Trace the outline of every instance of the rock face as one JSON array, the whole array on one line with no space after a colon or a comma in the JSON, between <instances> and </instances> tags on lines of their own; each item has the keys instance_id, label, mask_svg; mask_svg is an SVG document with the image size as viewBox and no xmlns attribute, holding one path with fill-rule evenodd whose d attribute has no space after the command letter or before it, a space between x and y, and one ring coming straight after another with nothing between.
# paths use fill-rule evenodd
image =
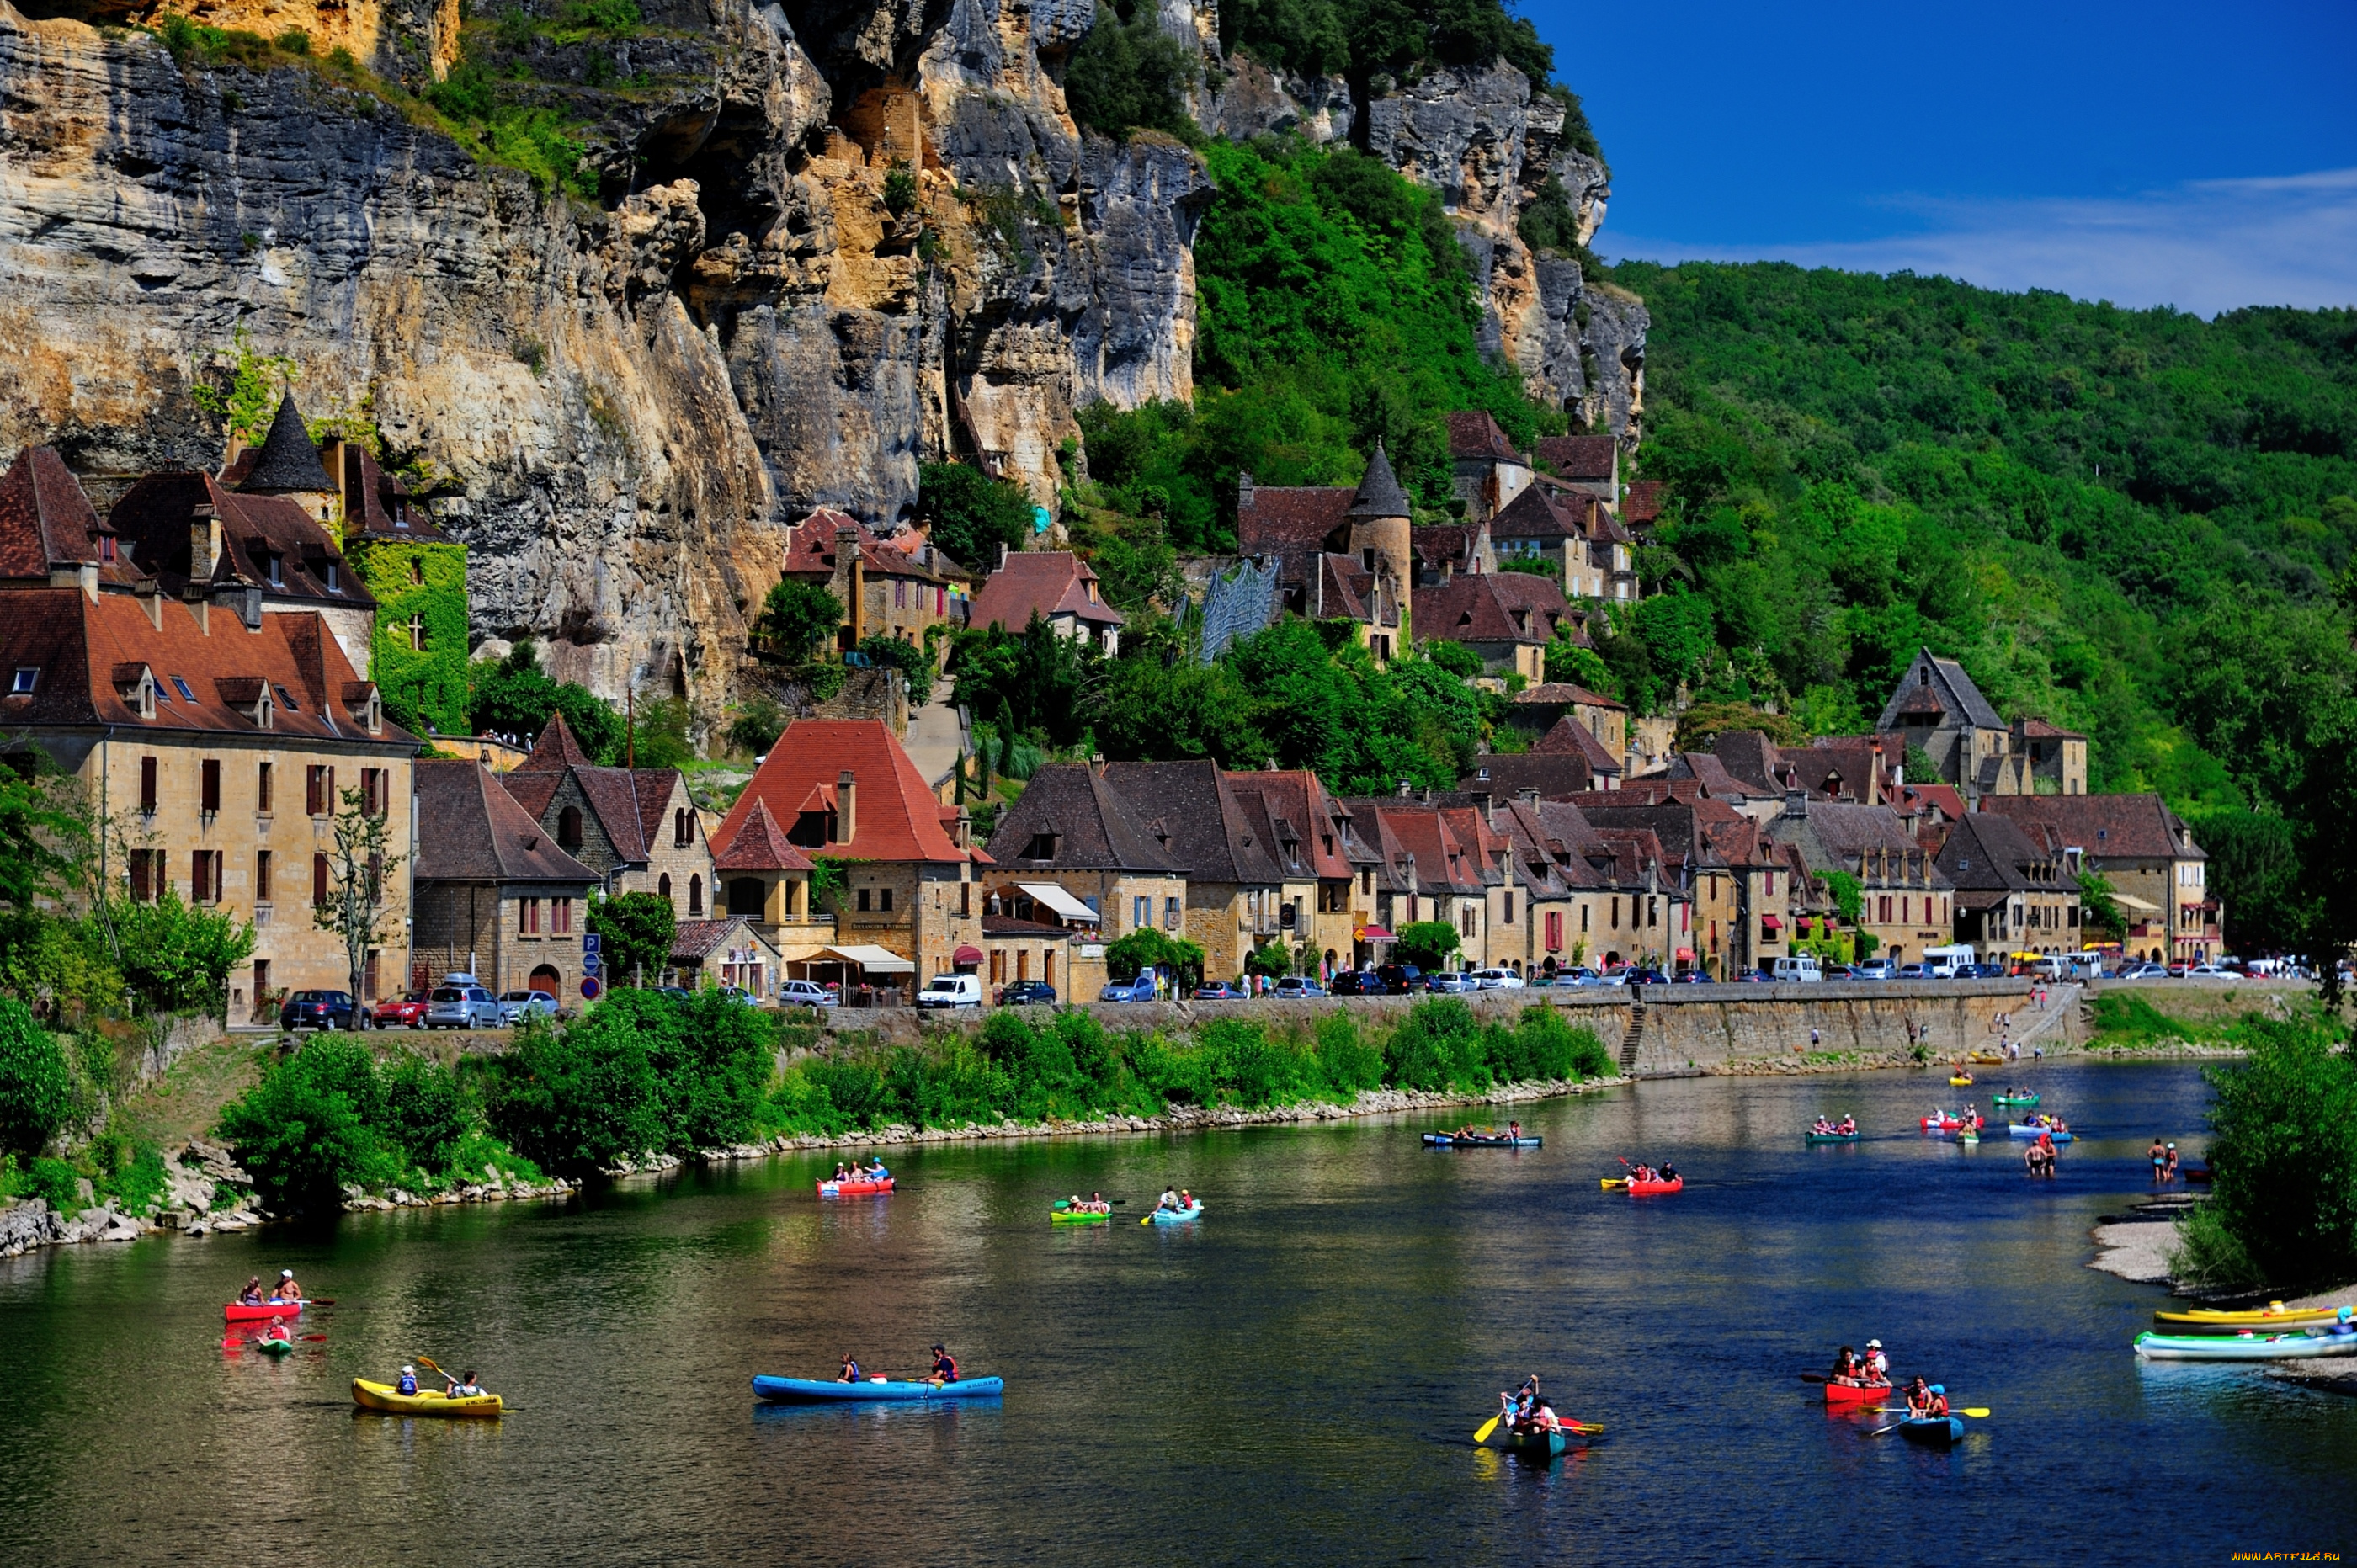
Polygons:
<instances>
[{"instance_id":1,"label":"rock face","mask_svg":"<svg viewBox=\"0 0 2357 1568\"><path fill-rule=\"evenodd\" d=\"M372 421L388 452L427 477L435 514L470 546L475 640L539 639L553 672L609 694L683 693L708 714L735 689L748 618L776 577L783 526L820 504L887 524L913 509L919 461L956 453L1021 482L1051 505L1081 406L1192 397L1193 232L1212 195L1201 162L1182 145L1145 133L1120 145L1077 131L1063 104L1061 66L1095 18L1093 0L640 0L647 27L630 38L560 40L461 24L457 0L199 0L196 20L271 35L298 26L378 73L370 80L283 62L271 70L175 59L156 36L90 24L155 21L153 0L45 0L38 16L0 0L0 455L48 441L86 475L220 464L223 433L189 393L235 332L296 364L308 413ZM1485 287L1491 344L1537 392L1628 428L1640 402L1643 310L1581 284L1576 263L1529 253L1513 223L1552 174L1593 226L1606 193L1601 167L1555 146L1562 111L1511 70L1434 77L1363 106L1340 79L1302 80L1232 60L1197 98L1200 117L1223 134L1353 138L1447 196ZM597 199L555 192L452 141L402 90L426 90L463 59L517 82L575 122ZM1217 54L1211 6L1165 0L1164 25Z\"/></svg>"}]
</instances>

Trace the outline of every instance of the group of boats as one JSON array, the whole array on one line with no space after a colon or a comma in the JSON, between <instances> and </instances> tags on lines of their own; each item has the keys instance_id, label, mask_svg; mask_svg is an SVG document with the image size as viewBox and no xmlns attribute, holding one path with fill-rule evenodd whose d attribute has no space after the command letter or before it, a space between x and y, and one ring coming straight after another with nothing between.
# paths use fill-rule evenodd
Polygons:
<instances>
[{"instance_id":1,"label":"group of boats","mask_svg":"<svg viewBox=\"0 0 2357 1568\"><path fill-rule=\"evenodd\" d=\"M2287 1308L2276 1301L2265 1308L2238 1310L2196 1309L2156 1312L2155 1319L2166 1331L2139 1333L2132 1348L2145 1360L2232 1361L2301 1359L2357 1354L2357 1310L2352 1307Z\"/></svg>"},{"instance_id":2,"label":"group of boats","mask_svg":"<svg viewBox=\"0 0 2357 1568\"><path fill-rule=\"evenodd\" d=\"M467 1392L433 1391L423 1387L405 1392L396 1384L353 1378L350 1393L356 1408L387 1413L440 1418L479 1418L501 1416L506 1409L502 1396L479 1390ZM224 1307L224 1323L229 1326L270 1321L275 1332L240 1343L274 1357L294 1350L293 1337L283 1332L286 1320L298 1317L306 1306L333 1305L315 1298L228 1303ZM437 1375L442 1370L429 1358L419 1357L420 1363ZM323 1335L308 1335L307 1339L324 1338Z\"/></svg>"}]
</instances>

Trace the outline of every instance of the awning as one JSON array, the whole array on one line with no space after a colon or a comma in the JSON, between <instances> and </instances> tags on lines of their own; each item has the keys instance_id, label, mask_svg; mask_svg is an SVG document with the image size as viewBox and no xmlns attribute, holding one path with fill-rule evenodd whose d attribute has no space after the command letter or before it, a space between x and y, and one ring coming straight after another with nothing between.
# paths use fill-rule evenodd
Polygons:
<instances>
[{"instance_id":1,"label":"awning","mask_svg":"<svg viewBox=\"0 0 2357 1568\"><path fill-rule=\"evenodd\" d=\"M1781 919L1777 916L1770 914L1762 917L1762 927L1769 930L1778 930L1781 929Z\"/></svg>"},{"instance_id":2,"label":"awning","mask_svg":"<svg viewBox=\"0 0 2357 1568\"><path fill-rule=\"evenodd\" d=\"M1692 949L1678 949L1675 952L1676 961L1692 962L1695 956Z\"/></svg>"},{"instance_id":3,"label":"awning","mask_svg":"<svg viewBox=\"0 0 2357 1568\"><path fill-rule=\"evenodd\" d=\"M984 961L985 955L982 950L970 945L961 945L952 953L952 963L956 965L979 964Z\"/></svg>"},{"instance_id":4,"label":"awning","mask_svg":"<svg viewBox=\"0 0 2357 1568\"><path fill-rule=\"evenodd\" d=\"M2144 912L2160 913L2162 907L2127 894L2115 891L2111 896L2112 901L2118 906Z\"/></svg>"},{"instance_id":5,"label":"awning","mask_svg":"<svg viewBox=\"0 0 2357 1568\"><path fill-rule=\"evenodd\" d=\"M1098 914L1081 900L1060 886L1052 884L1017 884L1017 888L1061 917L1096 925L1099 919Z\"/></svg>"},{"instance_id":6,"label":"awning","mask_svg":"<svg viewBox=\"0 0 2357 1568\"><path fill-rule=\"evenodd\" d=\"M1384 928L1372 925L1355 928L1353 940L1370 942L1384 942L1396 940L1394 934Z\"/></svg>"},{"instance_id":7,"label":"awning","mask_svg":"<svg viewBox=\"0 0 2357 1568\"><path fill-rule=\"evenodd\" d=\"M916 966L912 961L877 945L850 945L822 948L807 961L825 961L831 960L851 963L868 972L878 973L914 973Z\"/></svg>"}]
</instances>

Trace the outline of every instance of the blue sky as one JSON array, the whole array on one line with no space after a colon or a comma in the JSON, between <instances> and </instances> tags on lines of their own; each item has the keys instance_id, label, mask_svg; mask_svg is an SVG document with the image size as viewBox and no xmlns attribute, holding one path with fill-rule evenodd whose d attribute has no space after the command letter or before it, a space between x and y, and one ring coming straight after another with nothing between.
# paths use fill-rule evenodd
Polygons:
<instances>
[{"instance_id":1,"label":"blue sky","mask_svg":"<svg viewBox=\"0 0 2357 1568\"><path fill-rule=\"evenodd\" d=\"M2002 0L1964 7L1844 3L1795 7L1693 0L1673 7L1526 0L1523 7L1555 48L1558 75L1582 95L1614 171L1614 199L1596 248L1607 257L1777 259L1866 270L1937 272L2000 288L2050 287L2131 306L2167 304L2207 315L2244 304L2357 305L2357 2L2195 6L2175 0L2035 5Z\"/></svg>"}]
</instances>

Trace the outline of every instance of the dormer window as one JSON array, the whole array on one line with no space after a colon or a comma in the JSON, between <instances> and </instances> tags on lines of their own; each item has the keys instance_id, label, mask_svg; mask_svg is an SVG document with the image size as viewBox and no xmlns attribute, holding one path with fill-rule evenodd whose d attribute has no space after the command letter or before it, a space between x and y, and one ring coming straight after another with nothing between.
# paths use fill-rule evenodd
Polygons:
<instances>
[{"instance_id":1,"label":"dormer window","mask_svg":"<svg viewBox=\"0 0 2357 1568\"><path fill-rule=\"evenodd\" d=\"M1032 837L1026 852L1026 858L1036 861L1053 861L1057 856L1060 835L1051 832L1036 832Z\"/></svg>"},{"instance_id":2,"label":"dormer window","mask_svg":"<svg viewBox=\"0 0 2357 1568\"><path fill-rule=\"evenodd\" d=\"M117 560L117 539L113 535L101 535L98 542L101 563L113 564Z\"/></svg>"},{"instance_id":3,"label":"dormer window","mask_svg":"<svg viewBox=\"0 0 2357 1568\"><path fill-rule=\"evenodd\" d=\"M16 667L14 671L9 694L16 696L30 695L35 692L39 673L38 666Z\"/></svg>"},{"instance_id":4,"label":"dormer window","mask_svg":"<svg viewBox=\"0 0 2357 1568\"><path fill-rule=\"evenodd\" d=\"M284 585L282 556L275 552L266 553L264 558L264 567L266 579L273 587Z\"/></svg>"},{"instance_id":5,"label":"dormer window","mask_svg":"<svg viewBox=\"0 0 2357 1568\"><path fill-rule=\"evenodd\" d=\"M324 572L324 579L327 589L332 593L340 593L339 563L331 560L325 564Z\"/></svg>"}]
</instances>

